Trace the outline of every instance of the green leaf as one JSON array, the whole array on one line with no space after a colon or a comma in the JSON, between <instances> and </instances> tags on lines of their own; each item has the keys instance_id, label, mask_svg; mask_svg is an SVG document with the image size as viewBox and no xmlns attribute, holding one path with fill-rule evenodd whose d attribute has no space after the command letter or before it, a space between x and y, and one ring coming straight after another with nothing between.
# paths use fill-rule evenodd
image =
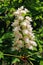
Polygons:
<instances>
[{"instance_id":1,"label":"green leaf","mask_svg":"<svg viewBox=\"0 0 43 65\"><path fill-rule=\"evenodd\" d=\"M12 62L12 64L18 62L20 62L20 59L16 58L14 58Z\"/></svg>"},{"instance_id":2,"label":"green leaf","mask_svg":"<svg viewBox=\"0 0 43 65\"><path fill-rule=\"evenodd\" d=\"M3 52L0 51L0 59L5 57L3 55Z\"/></svg>"},{"instance_id":3,"label":"green leaf","mask_svg":"<svg viewBox=\"0 0 43 65\"><path fill-rule=\"evenodd\" d=\"M40 60L40 65L43 65L43 59L41 62Z\"/></svg>"},{"instance_id":4,"label":"green leaf","mask_svg":"<svg viewBox=\"0 0 43 65\"><path fill-rule=\"evenodd\" d=\"M37 25L34 21L34 27Z\"/></svg>"},{"instance_id":5,"label":"green leaf","mask_svg":"<svg viewBox=\"0 0 43 65\"><path fill-rule=\"evenodd\" d=\"M21 1L23 0L19 0L19 3L23 2Z\"/></svg>"},{"instance_id":6,"label":"green leaf","mask_svg":"<svg viewBox=\"0 0 43 65\"><path fill-rule=\"evenodd\" d=\"M7 32L9 33L5 33L2 37L2 39L11 38L12 35L11 32Z\"/></svg>"},{"instance_id":7,"label":"green leaf","mask_svg":"<svg viewBox=\"0 0 43 65\"><path fill-rule=\"evenodd\" d=\"M0 39L0 43L2 43L3 42L1 38Z\"/></svg>"},{"instance_id":8,"label":"green leaf","mask_svg":"<svg viewBox=\"0 0 43 65\"><path fill-rule=\"evenodd\" d=\"M14 2L18 0L13 0Z\"/></svg>"}]
</instances>

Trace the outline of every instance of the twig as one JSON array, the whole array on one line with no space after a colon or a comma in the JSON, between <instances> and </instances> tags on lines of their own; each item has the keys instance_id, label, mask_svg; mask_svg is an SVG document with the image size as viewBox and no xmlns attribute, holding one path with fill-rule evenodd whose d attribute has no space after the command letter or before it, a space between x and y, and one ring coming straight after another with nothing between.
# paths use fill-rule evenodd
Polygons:
<instances>
[{"instance_id":1,"label":"twig","mask_svg":"<svg viewBox=\"0 0 43 65\"><path fill-rule=\"evenodd\" d=\"M13 55L9 54L4 54L5 56L9 56L21 58L22 56Z\"/></svg>"}]
</instances>

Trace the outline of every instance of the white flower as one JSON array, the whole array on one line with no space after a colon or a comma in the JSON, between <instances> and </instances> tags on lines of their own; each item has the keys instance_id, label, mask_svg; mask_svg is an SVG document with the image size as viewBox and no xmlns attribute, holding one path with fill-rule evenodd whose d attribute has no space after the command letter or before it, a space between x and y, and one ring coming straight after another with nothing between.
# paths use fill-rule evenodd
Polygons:
<instances>
[{"instance_id":1,"label":"white flower","mask_svg":"<svg viewBox=\"0 0 43 65\"><path fill-rule=\"evenodd\" d=\"M27 26L27 23L25 22L21 22L21 25L25 27Z\"/></svg>"},{"instance_id":2,"label":"white flower","mask_svg":"<svg viewBox=\"0 0 43 65\"><path fill-rule=\"evenodd\" d=\"M32 50L33 50L33 46L29 46L29 49Z\"/></svg>"},{"instance_id":3,"label":"white flower","mask_svg":"<svg viewBox=\"0 0 43 65\"><path fill-rule=\"evenodd\" d=\"M17 40L18 42L19 38L15 37L13 41L14 44L12 44L13 46L17 45Z\"/></svg>"},{"instance_id":4,"label":"white flower","mask_svg":"<svg viewBox=\"0 0 43 65\"><path fill-rule=\"evenodd\" d=\"M33 46L31 45L29 44L31 43L26 43L25 47L31 50L33 50Z\"/></svg>"},{"instance_id":5,"label":"white flower","mask_svg":"<svg viewBox=\"0 0 43 65\"><path fill-rule=\"evenodd\" d=\"M25 8L25 10L24 8L25 12L29 12L28 9Z\"/></svg>"},{"instance_id":6,"label":"white flower","mask_svg":"<svg viewBox=\"0 0 43 65\"><path fill-rule=\"evenodd\" d=\"M26 42L25 47L29 49L30 44L28 42L27 44Z\"/></svg>"},{"instance_id":7,"label":"white flower","mask_svg":"<svg viewBox=\"0 0 43 65\"><path fill-rule=\"evenodd\" d=\"M18 10L12 14L16 15L15 16L20 14L20 12Z\"/></svg>"},{"instance_id":8,"label":"white flower","mask_svg":"<svg viewBox=\"0 0 43 65\"><path fill-rule=\"evenodd\" d=\"M21 14L26 14L26 11L22 10L21 9Z\"/></svg>"},{"instance_id":9,"label":"white flower","mask_svg":"<svg viewBox=\"0 0 43 65\"><path fill-rule=\"evenodd\" d=\"M21 10L24 9L24 6L21 6L20 8Z\"/></svg>"},{"instance_id":10,"label":"white flower","mask_svg":"<svg viewBox=\"0 0 43 65\"><path fill-rule=\"evenodd\" d=\"M19 32L14 32L15 36L15 37L20 39L23 38L21 33L18 31Z\"/></svg>"},{"instance_id":11,"label":"white flower","mask_svg":"<svg viewBox=\"0 0 43 65\"><path fill-rule=\"evenodd\" d=\"M25 18L23 16L19 16L18 19L18 20L22 20L21 21Z\"/></svg>"},{"instance_id":12,"label":"white flower","mask_svg":"<svg viewBox=\"0 0 43 65\"><path fill-rule=\"evenodd\" d=\"M30 20L29 22L26 18L24 21L25 22L29 25L30 24Z\"/></svg>"},{"instance_id":13,"label":"white flower","mask_svg":"<svg viewBox=\"0 0 43 65\"><path fill-rule=\"evenodd\" d=\"M24 47L23 41L22 40L18 40L17 45L17 46L21 48Z\"/></svg>"},{"instance_id":14,"label":"white flower","mask_svg":"<svg viewBox=\"0 0 43 65\"><path fill-rule=\"evenodd\" d=\"M30 40L30 44L34 45L32 46L37 46L36 42Z\"/></svg>"},{"instance_id":15,"label":"white flower","mask_svg":"<svg viewBox=\"0 0 43 65\"><path fill-rule=\"evenodd\" d=\"M28 21L32 21L32 19L28 16L25 17Z\"/></svg>"},{"instance_id":16,"label":"white flower","mask_svg":"<svg viewBox=\"0 0 43 65\"><path fill-rule=\"evenodd\" d=\"M24 47L23 41L21 40L16 40L15 44L14 44L12 49L17 50L18 50L23 47Z\"/></svg>"},{"instance_id":17,"label":"white flower","mask_svg":"<svg viewBox=\"0 0 43 65\"><path fill-rule=\"evenodd\" d=\"M18 9L18 10L14 12L15 18L15 20L12 25L13 27L14 40L13 43L15 43L11 46L15 49L13 50L18 50L24 47L24 46L28 49L34 50L33 49L34 45L36 48L37 45L35 41L34 42L35 37L33 32L32 31L33 28L32 27L30 22L33 20L28 16L26 16L26 17L21 14L25 14L30 11L27 10L27 9L22 6L19 8Z\"/></svg>"},{"instance_id":18,"label":"white flower","mask_svg":"<svg viewBox=\"0 0 43 65\"><path fill-rule=\"evenodd\" d=\"M22 30L22 31L24 35L28 35L28 31L29 32L26 28L25 30Z\"/></svg>"},{"instance_id":19,"label":"white flower","mask_svg":"<svg viewBox=\"0 0 43 65\"><path fill-rule=\"evenodd\" d=\"M12 46L12 51L17 50L19 50L19 47L15 46L13 48Z\"/></svg>"},{"instance_id":20,"label":"white flower","mask_svg":"<svg viewBox=\"0 0 43 65\"><path fill-rule=\"evenodd\" d=\"M30 40L34 40L33 41L35 40L35 36L30 36Z\"/></svg>"},{"instance_id":21,"label":"white flower","mask_svg":"<svg viewBox=\"0 0 43 65\"><path fill-rule=\"evenodd\" d=\"M30 37L31 35L31 37L35 35L33 33L29 31L28 33Z\"/></svg>"},{"instance_id":22,"label":"white flower","mask_svg":"<svg viewBox=\"0 0 43 65\"><path fill-rule=\"evenodd\" d=\"M24 39L25 43L29 43L29 38L28 37L24 37Z\"/></svg>"},{"instance_id":23,"label":"white flower","mask_svg":"<svg viewBox=\"0 0 43 65\"><path fill-rule=\"evenodd\" d=\"M15 20L14 24L13 22L11 26L18 26L19 25L18 20Z\"/></svg>"},{"instance_id":24,"label":"white flower","mask_svg":"<svg viewBox=\"0 0 43 65\"><path fill-rule=\"evenodd\" d=\"M30 24L28 24L27 27L28 29L32 28Z\"/></svg>"},{"instance_id":25,"label":"white flower","mask_svg":"<svg viewBox=\"0 0 43 65\"><path fill-rule=\"evenodd\" d=\"M24 7L25 6L21 6L20 9L19 7L17 11L21 12L22 9L23 11Z\"/></svg>"},{"instance_id":26,"label":"white flower","mask_svg":"<svg viewBox=\"0 0 43 65\"><path fill-rule=\"evenodd\" d=\"M27 28L31 33L32 31L33 27L32 29L31 25L27 25Z\"/></svg>"},{"instance_id":27,"label":"white flower","mask_svg":"<svg viewBox=\"0 0 43 65\"><path fill-rule=\"evenodd\" d=\"M15 31L19 31L20 29L20 27L18 26L13 29L14 33Z\"/></svg>"}]
</instances>

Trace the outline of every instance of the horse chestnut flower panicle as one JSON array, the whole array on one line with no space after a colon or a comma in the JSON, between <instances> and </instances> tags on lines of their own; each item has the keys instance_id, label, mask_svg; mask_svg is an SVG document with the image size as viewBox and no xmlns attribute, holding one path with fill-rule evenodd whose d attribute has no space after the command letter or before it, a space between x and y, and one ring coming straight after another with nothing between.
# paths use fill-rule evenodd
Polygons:
<instances>
[{"instance_id":1,"label":"horse chestnut flower panicle","mask_svg":"<svg viewBox=\"0 0 43 65\"><path fill-rule=\"evenodd\" d=\"M34 40L35 37L33 32L32 29L33 29L31 25L31 21L32 21L31 17L27 16L23 16L22 14L25 14L29 11L27 9L22 6L19 8L18 9L18 10L14 12L15 18L14 22L12 23L13 31L14 38L12 48L12 50L18 50L24 47L25 45L25 48L33 50L33 47L36 47L37 45L35 41Z\"/></svg>"}]
</instances>

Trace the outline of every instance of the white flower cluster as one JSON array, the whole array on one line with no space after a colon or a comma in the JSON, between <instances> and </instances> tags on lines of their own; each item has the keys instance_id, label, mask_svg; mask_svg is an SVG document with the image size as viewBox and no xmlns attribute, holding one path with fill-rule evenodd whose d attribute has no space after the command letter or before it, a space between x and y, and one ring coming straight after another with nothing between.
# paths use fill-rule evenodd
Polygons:
<instances>
[{"instance_id":1,"label":"white flower cluster","mask_svg":"<svg viewBox=\"0 0 43 65\"><path fill-rule=\"evenodd\" d=\"M23 14L25 14L29 11L27 9L22 6L20 8L19 7L17 11L13 13L15 15L15 19L13 23L12 24L13 28L13 32L14 36L15 37L13 43L14 41L13 47L14 51L15 49L18 50L24 47L32 50L34 46L37 46L36 42L34 40L34 35L32 31L32 28L30 22L33 20L28 16L23 16Z\"/></svg>"}]
</instances>

